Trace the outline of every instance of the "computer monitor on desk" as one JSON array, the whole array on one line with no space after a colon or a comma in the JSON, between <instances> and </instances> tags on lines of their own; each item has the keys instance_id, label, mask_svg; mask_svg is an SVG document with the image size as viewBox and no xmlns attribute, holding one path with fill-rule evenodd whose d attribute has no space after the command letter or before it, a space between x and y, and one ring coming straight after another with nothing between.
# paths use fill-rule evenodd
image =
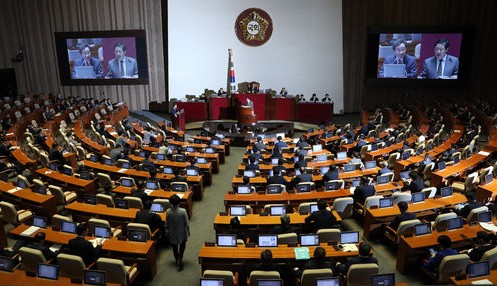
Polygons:
<instances>
[{"instance_id":1,"label":"computer monitor on desk","mask_svg":"<svg viewBox=\"0 0 497 286\"><path fill-rule=\"evenodd\" d=\"M424 202L425 200L425 194L422 192L418 192L416 193L412 193L412 203L417 203Z\"/></svg>"},{"instance_id":2,"label":"computer monitor on desk","mask_svg":"<svg viewBox=\"0 0 497 286\"><path fill-rule=\"evenodd\" d=\"M339 151L341 152L337 152L336 157L337 160L342 160L347 158L347 152L345 151Z\"/></svg>"},{"instance_id":3,"label":"computer monitor on desk","mask_svg":"<svg viewBox=\"0 0 497 286\"><path fill-rule=\"evenodd\" d=\"M377 274L371 275L371 285L374 286L394 286L395 284L395 274L393 273L389 273L387 274Z\"/></svg>"},{"instance_id":4,"label":"computer monitor on desk","mask_svg":"<svg viewBox=\"0 0 497 286\"><path fill-rule=\"evenodd\" d=\"M405 66L405 64L385 64L383 65L384 71L384 77L387 78L406 78L407 76Z\"/></svg>"},{"instance_id":5,"label":"computer monitor on desk","mask_svg":"<svg viewBox=\"0 0 497 286\"><path fill-rule=\"evenodd\" d=\"M374 161L366 161L365 164L365 169L367 170L376 168L376 161L372 160Z\"/></svg>"},{"instance_id":6,"label":"computer monitor on desk","mask_svg":"<svg viewBox=\"0 0 497 286\"><path fill-rule=\"evenodd\" d=\"M94 233L95 237L106 238L112 237L111 236L111 232L112 233L110 228L108 227L99 226L95 226L94 231Z\"/></svg>"},{"instance_id":7,"label":"computer monitor on desk","mask_svg":"<svg viewBox=\"0 0 497 286\"><path fill-rule=\"evenodd\" d=\"M316 281L316 286L339 286L340 284L340 278L317 278Z\"/></svg>"},{"instance_id":8,"label":"computer monitor on desk","mask_svg":"<svg viewBox=\"0 0 497 286\"><path fill-rule=\"evenodd\" d=\"M417 224L415 226L415 235L418 236L424 235L431 234L432 231L432 227L430 222L425 223Z\"/></svg>"},{"instance_id":9,"label":"computer monitor on desk","mask_svg":"<svg viewBox=\"0 0 497 286\"><path fill-rule=\"evenodd\" d=\"M0 271L10 272L14 271L13 270L14 263L12 258L8 257L0 256Z\"/></svg>"},{"instance_id":10,"label":"computer monitor on desk","mask_svg":"<svg viewBox=\"0 0 497 286\"><path fill-rule=\"evenodd\" d=\"M272 205L274 206L270 206L270 215L273 216L281 216L281 215L286 213L286 206L284 205Z\"/></svg>"},{"instance_id":11,"label":"computer monitor on desk","mask_svg":"<svg viewBox=\"0 0 497 286\"><path fill-rule=\"evenodd\" d=\"M393 197L387 197L385 198L381 198L379 201L379 208L386 208L393 207Z\"/></svg>"},{"instance_id":12,"label":"computer monitor on desk","mask_svg":"<svg viewBox=\"0 0 497 286\"><path fill-rule=\"evenodd\" d=\"M237 194L250 194L251 192L251 187L247 185L239 185L237 188Z\"/></svg>"},{"instance_id":13,"label":"computer monitor on desk","mask_svg":"<svg viewBox=\"0 0 497 286\"><path fill-rule=\"evenodd\" d=\"M282 280L280 279L259 279L257 282L257 286L282 286Z\"/></svg>"},{"instance_id":14,"label":"computer monitor on desk","mask_svg":"<svg viewBox=\"0 0 497 286\"><path fill-rule=\"evenodd\" d=\"M245 216L246 214L246 206L242 205L240 206L230 206L230 215L233 216Z\"/></svg>"},{"instance_id":15,"label":"computer monitor on desk","mask_svg":"<svg viewBox=\"0 0 497 286\"><path fill-rule=\"evenodd\" d=\"M463 218L461 217L455 217L457 218L448 219L447 222L447 230L455 230L459 229L463 227Z\"/></svg>"},{"instance_id":16,"label":"computer monitor on desk","mask_svg":"<svg viewBox=\"0 0 497 286\"><path fill-rule=\"evenodd\" d=\"M38 216L35 215L33 218L33 222L32 225L38 227L42 228L46 228L47 226L47 219L46 217Z\"/></svg>"},{"instance_id":17,"label":"computer monitor on desk","mask_svg":"<svg viewBox=\"0 0 497 286\"><path fill-rule=\"evenodd\" d=\"M303 246L318 246L319 244L319 235L315 234L301 234L300 237L300 245Z\"/></svg>"},{"instance_id":18,"label":"computer monitor on desk","mask_svg":"<svg viewBox=\"0 0 497 286\"><path fill-rule=\"evenodd\" d=\"M217 237L217 245L223 247L236 247L237 243L237 235L235 234L218 234Z\"/></svg>"},{"instance_id":19,"label":"computer monitor on desk","mask_svg":"<svg viewBox=\"0 0 497 286\"><path fill-rule=\"evenodd\" d=\"M357 167L353 164L345 164L344 167L344 172L354 172L356 168Z\"/></svg>"},{"instance_id":20,"label":"computer monitor on desk","mask_svg":"<svg viewBox=\"0 0 497 286\"><path fill-rule=\"evenodd\" d=\"M355 244L359 242L359 232L357 231L351 231L349 232L341 232L340 237L340 243L343 244Z\"/></svg>"},{"instance_id":21,"label":"computer monitor on desk","mask_svg":"<svg viewBox=\"0 0 497 286\"><path fill-rule=\"evenodd\" d=\"M62 221L61 226L61 232L71 233L75 234L76 232L76 226L77 226L76 222L72 222Z\"/></svg>"},{"instance_id":22,"label":"computer monitor on desk","mask_svg":"<svg viewBox=\"0 0 497 286\"><path fill-rule=\"evenodd\" d=\"M467 270L469 277L470 278L474 278L479 277L486 276L490 275L490 269L489 262L487 259L486 261L482 261L468 264Z\"/></svg>"},{"instance_id":23,"label":"computer monitor on desk","mask_svg":"<svg viewBox=\"0 0 497 286\"><path fill-rule=\"evenodd\" d=\"M57 265L49 264L45 264L41 263L39 264L38 265L38 269L37 274L39 278L43 278L53 280L57 280L59 275L59 270Z\"/></svg>"},{"instance_id":24,"label":"computer monitor on desk","mask_svg":"<svg viewBox=\"0 0 497 286\"><path fill-rule=\"evenodd\" d=\"M485 212L481 212L477 214L478 220L478 222L492 222L492 213L491 211L487 211Z\"/></svg>"},{"instance_id":25,"label":"computer monitor on desk","mask_svg":"<svg viewBox=\"0 0 497 286\"><path fill-rule=\"evenodd\" d=\"M255 171L251 170L244 170L244 174L243 175L250 178L255 177Z\"/></svg>"},{"instance_id":26,"label":"computer monitor on desk","mask_svg":"<svg viewBox=\"0 0 497 286\"><path fill-rule=\"evenodd\" d=\"M258 237L258 246L261 247L277 247L278 245L278 239L277 235L273 234L260 234Z\"/></svg>"},{"instance_id":27,"label":"computer monitor on desk","mask_svg":"<svg viewBox=\"0 0 497 286\"><path fill-rule=\"evenodd\" d=\"M93 270L84 270L84 284L89 285L98 285L105 286L106 284L105 271Z\"/></svg>"},{"instance_id":28,"label":"computer monitor on desk","mask_svg":"<svg viewBox=\"0 0 497 286\"><path fill-rule=\"evenodd\" d=\"M200 278L200 286L224 286L224 279L216 278Z\"/></svg>"},{"instance_id":29,"label":"computer monitor on desk","mask_svg":"<svg viewBox=\"0 0 497 286\"><path fill-rule=\"evenodd\" d=\"M453 195L453 190L452 186L446 186L448 187L443 187L440 189L440 193L441 197L448 197Z\"/></svg>"}]
</instances>

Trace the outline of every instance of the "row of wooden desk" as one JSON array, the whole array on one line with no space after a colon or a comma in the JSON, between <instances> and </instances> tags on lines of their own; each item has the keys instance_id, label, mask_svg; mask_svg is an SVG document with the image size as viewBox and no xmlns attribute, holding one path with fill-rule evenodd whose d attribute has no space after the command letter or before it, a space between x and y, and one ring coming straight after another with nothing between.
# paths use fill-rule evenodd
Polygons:
<instances>
[{"instance_id":1,"label":"row of wooden desk","mask_svg":"<svg viewBox=\"0 0 497 286\"><path fill-rule=\"evenodd\" d=\"M35 213L45 216L50 217L57 213L56 202L54 195L44 195L34 192L28 188L22 189L18 188L10 182L4 182L0 180L0 189L2 201L3 200L7 201L23 209L31 209Z\"/></svg>"}]
</instances>

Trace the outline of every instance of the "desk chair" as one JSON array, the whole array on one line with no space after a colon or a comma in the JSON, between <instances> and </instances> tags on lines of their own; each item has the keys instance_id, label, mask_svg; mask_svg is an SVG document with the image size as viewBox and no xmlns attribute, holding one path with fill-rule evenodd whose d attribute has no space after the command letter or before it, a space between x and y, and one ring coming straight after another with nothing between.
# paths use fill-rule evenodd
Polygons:
<instances>
[{"instance_id":1,"label":"desk chair","mask_svg":"<svg viewBox=\"0 0 497 286\"><path fill-rule=\"evenodd\" d=\"M116 227L117 228L112 228L109 222L109 221L103 219L91 218L88 221L88 227L90 231L90 232L94 233L95 232L94 230L96 226L106 227L111 229L112 235L115 237L120 235L122 231L120 226Z\"/></svg>"},{"instance_id":2,"label":"desk chair","mask_svg":"<svg viewBox=\"0 0 497 286\"><path fill-rule=\"evenodd\" d=\"M69 191L63 191L61 187L54 185L49 185L48 188L53 196L54 196L58 205L60 205L64 206L71 202L75 201L77 198L77 193Z\"/></svg>"},{"instance_id":3,"label":"desk chair","mask_svg":"<svg viewBox=\"0 0 497 286\"><path fill-rule=\"evenodd\" d=\"M332 278L333 276L332 270L328 268L323 268L321 269L307 269L303 271L301 276L300 279L300 285L303 286L312 286L316 285L318 277L319 278Z\"/></svg>"},{"instance_id":4,"label":"desk chair","mask_svg":"<svg viewBox=\"0 0 497 286\"><path fill-rule=\"evenodd\" d=\"M347 197L343 198L338 198L333 201L333 210L334 210L339 214L342 219L351 217L353 213L353 204L354 202L352 197Z\"/></svg>"},{"instance_id":5,"label":"desk chair","mask_svg":"<svg viewBox=\"0 0 497 286\"><path fill-rule=\"evenodd\" d=\"M298 235L294 232L290 233L279 234L278 237L278 244L299 243L298 242Z\"/></svg>"},{"instance_id":6,"label":"desk chair","mask_svg":"<svg viewBox=\"0 0 497 286\"><path fill-rule=\"evenodd\" d=\"M400 236L410 233L412 234L414 231L414 226L421 223L422 222L418 219L412 219L414 220L410 220L401 222L396 230L392 229L391 227L387 225L386 227L385 236L390 242L398 244Z\"/></svg>"},{"instance_id":7,"label":"desk chair","mask_svg":"<svg viewBox=\"0 0 497 286\"><path fill-rule=\"evenodd\" d=\"M129 237L130 236L129 233L130 230L141 230L146 232L147 234L147 240L155 239L155 237L158 233L159 229L154 230L154 232L153 233L148 225L143 223L130 223L132 222L128 223L126 228L128 232L127 236Z\"/></svg>"},{"instance_id":8,"label":"desk chair","mask_svg":"<svg viewBox=\"0 0 497 286\"><path fill-rule=\"evenodd\" d=\"M30 188L32 185L27 179L27 178L21 175L17 175L17 180L19 180L23 181L26 187L26 188Z\"/></svg>"},{"instance_id":9,"label":"desk chair","mask_svg":"<svg viewBox=\"0 0 497 286\"><path fill-rule=\"evenodd\" d=\"M497 247L493 247L495 248L488 250L484 253L482 258L481 261L489 260L489 265L491 269L496 269L497 267Z\"/></svg>"},{"instance_id":10,"label":"desk chair","mask_svg":"<svg viewBox=\"0 0 497 286\"><path fill-rule=\"evenodd\" d=\"M80 146L76 146L76 148L77 156L78 160L85 160L86 158L87 153L85 149L84 148Z\"/></svg>"},{"instance_id":11,"label":"desk chair","mask_svg":"<svg viewBox=\"0 0 497 286\"><path fill-rule=\"evenodd\" d=\"M61 226L63 221L67 222L71 222L73 221L71 217L67 216L65 216L58 214L56 214L52 216L52 227L54 227L58 229L61 229Z\"/></svg>"},{"instance_id":12,"label":"desk chair","mask_svg":"<svg viewBox=\"0 0 497 286\"><path fill-rule=\"evenodd\" d=\"M437 188L435 187L428 187L421 190L421 193L422 191L425 195L425 198L434 198L436 194L437 190ZM426 195L428 192L428 196Z\"/></svg>"},{"instance_id":13,"label":"desk chair","mask_svg":"<svg viewBox=\"0 0 497 286\"><path fill-rule=\"evenodd\" d=\"M298 212L301 213L310 213L310 206L313 204L317 204L314 202L303 202L305 203L300 203L298 208Z\"/></svg>"},{"instance_id":14,"label":"desk chair","mask_svg":"<svg viewBox=\"0 0 497 286\"><path fill-rule=\"evenodd\" d=\"M255 270L250 272L249 280L248 282L249 286L258 286L257 283L258 280L270 279L280 279L280 274L276 271L265 271Z\"/></svg>"},{"instance_id":15,"label":"desk chair","mask_svg":"<svg viewBox=\"0 0 497 286\"><path fill-rule=\"evenodd\" d=\"M59 253L57 257L57 263L59 266L59 275L63 277L67 277L82 280L84 279L84 270L87 269L85 264L81 257L76 255L71 255L63 253Z\"/></svg>"},{"instance_id":16,"label":"desk chair","mask_svg":"<svg viewBox=\"0 0 497 286\"><path fill-rule=\"evenodd\" d=\"M139 272L137 268L137 264L135 263L130 266L126 266L121 259L102 258L97 259L97 269L101 270L106 272L106 283L115 283L125 285L132 285L137 276Z\"/></svg>"},{"instance_id":17,"label":"desk chair","mask_svg":"<svg viewBox=\"0 0 497 286\"><path fill-rule=\"evenodd\" d=\"M412 196L410 193L406 192L396 192L392 194L393 200L394 205L395 205L402 201L409 203L411 202Z\"/></svg>"},{"instance_id":18,"label":"desk chair","mask_svg":"<svg viewBox=\"0 0 497 286\"><path fill-rule=\"evenodd\" d=\"M437 272L432 272L424 268L423 270L427 275L438 283L442 283L446 284L450 282L450 276L464 275L466 274L466 270L469 260L469 256L466 254L455 254L457 255L452 255L444 257L441 262Z\"/></svg>"},{"instance_id":19,"label":"desk chair","mask_svg":"<svg viewBox=\"0 0 497 286\"><path fill-rule=\"evenodd\" d=\"M371 275L378 274L379 272L379 266L374 263L365 263L363 264L354 264L350 266L346 275L347 286L352 286L369 285L371 282Z\"/></svg>"},{"instance_id":20,"label":"desk chair","mask_svg":"<svg viewBox=\"0 0 497 286\"><path fill-rule=\"evenodd\" d=\"M237 285L238 275L236 272L234 275L232 271L220 270L205 270L202 276L204 278L220 278L224 280L223 286L233 286Z\"/></svg>"},{"instance_id":21,"label":"desk chair","mask_svg":"<svg viewBox=\"0 0 497 286\"><path fill-rule=\"evenodd\" d=\"M372 145L369 144L367 145L362 146L360 152L360 156L361 160L364 160L367 152L369 151L367 150L371 147L368 147Z\"/></svg>"},{"instance_id":22,"label":"desk chair","mask_svg":"<svg viewBox=\"0 0 497 286\"><path fill-rule=\"evenodd\" d=\"M295 187L296 190L298 187L299 186L306 185L310 185L310 190L315 190L315 183L313 182L300 182L302 183L298 183Z\"/></svg>"},{"instance_id":23,"label":"desk chair","mask_svg":"<svg viewBox=\"0 0 497 286\"><path fill-rule=\"evenodd\" d=\"M457 214L452 212L448 213L440 214L435 218L435 220L433 224L433 229L437 230L440 229L446 228L446 221L449 219L458 217L457 216Z\"/></svg>"},{"instance_id":24,"label":"desk chair","mask_svg":"<svg viewBox=\"0 0 497 286\"><path fill-rule=\"evenodd\" d=\"M493 166L489 166L485 168L484 168L479 171L479 182L484 182L484 177L488 174L493 173L494 168Z\"/></svg>"},{"instance_id":25,"label":"desk chair","mask_svg":"<svg viewBox=\"0 0 497 286\"><path fill-rule=\"evenodd\" d=\"M466 178L464 182L453 182L452 185L454 191L464 192L463 193L472 191L476 189L478 181L478 172L474 172L469 174Z\"/></svg>"},{"instance_id":26,"label":"desk chair","mask_svg":"<svg viewBox=\"0 0 497 286\"><path fill-rule=\"evenodd\" d=\"M375 195L373 196L367 197L364 204L362 212L362 215L366 215L365 214L366 209L370 208L373 206L379 206L379 202L383 197L384 196Z\"/></svg>"},{"instance_id":27,"label":"desk chair","mask_svg":"<svg viewBox=\"0 0 497 286\"><path fill-rule=\"evenodd\" d=\"M341 235L341 231L340 229L332 228L328 228L324 229L320 229L317 231L317 235L318 233L320 243L326 243L332 241L339 242L340 240Z\"/></svg>"},{"instance_id":28,"label":"desk chair","mask_svg":"<svg viewBox=\"0 0 497 286\"><path fill-rule=\"evenodd\" d=\"M107 206L108 207L114 207L115 205L114 201L113 200L112 196L105 194L97 194L96 197L96 203L98 204L102 204Z\"/></svg>"},{"instance_id":29,"label":"desk chair","mask_svg":"<svg viewBox=\"0 0 497 286\"><path fill-rule=\"evenodd\" d=\"M391 154L390 154L387 160L387 166L388 168L393 170L395 167L395 162L400 158L400 154L399 152L395 152Z\"/></svg>"},{"instance_id":30,"label":"desk chair","mask_svg":"<svg viewBox=\"0 0 497 286\"><path fill-rule=\"evenodd\" d=\"M165 211L170 208L172 207L172 206L168 199L164 199L158 198L153 200L153 203L158 203L162 205L164 210Z\"/></svg>"},{"instance_id":31,"label":"desk chair","mask_svg":"<svg viewBox=\"0 0 497 286\"><path fill-rule=\"evenodd\" d=\"M478 213L480 213L488 211L488 207L486 206L482 206L471 210L466 219L467 222L470 223L478 220Z\"/></svg>"},{"instance_id":32,"label":"desk chair","mask_svg":"<svg viewBox=\"0 0 497 286\"><path fill-rule=\"evenodd\" d=\"M15 226L17 226L31 218L32 218L33 214L30 210L17 210L15 205L5 201L0 201L0 208L3 220Z\"/></svg>"},{"instance_id":33,"label":"desk chair","mask_svg":"<svg viewBox=\"0 0 497 286\"><path fill-rule=\"evenodd\" d=\"M426 186L430 186L431 184L431 182L430 182L432 170L434 169L436 163L432 162L428 164L423 168L422 174L423 172L423 177L424 185Z\"/></svg>"},{"instance_id":34,"label":"desk chair","mask_svg":"<svg viewBox=\"0 0 497 286\"><path fill-rule=\"evenodd\" d=\"M263 211L267 213L270 213L271 207L274 206L286 206L283 204L267 204L263 206Z\"/></svg>"},{"instance_id":35,"label":"desk chair","mask_svg":"<svg viewBox=\"0 0 497 286\"><path fill-rule=\"evenodd\" d=\"M143 209L143 204L141 199L137 197L129 196L125 196L123 199L126 201L128 201L128 207L131 208L139 209Z\"/></svg>"},{"instance_id":36,"label":"desk chair","mask_svg":"<svg viewBox=\"0 0 497 286\"><path fill-rule=\"evenodd\" d=\"M114 188L114 184L110 176L110 175L103 173L99 172L98 174L97 172L97 177L99 185L99 186L104 188L105 187L110 185L113 189Z\"/></svg>"},{"instance_id":37,"label":"desk chair","mask_svg":"<svg viewBox=\"0 0 497 286\"><path fill-rule=\"evenodd\" d=\"M46 260L41 250L27 247L20 247L19 252L21 260L21 268L28 273L37 273L38 265L38 264L43 263L41 264L46 264L50 262Z\"/></svg>"}]
</instances>

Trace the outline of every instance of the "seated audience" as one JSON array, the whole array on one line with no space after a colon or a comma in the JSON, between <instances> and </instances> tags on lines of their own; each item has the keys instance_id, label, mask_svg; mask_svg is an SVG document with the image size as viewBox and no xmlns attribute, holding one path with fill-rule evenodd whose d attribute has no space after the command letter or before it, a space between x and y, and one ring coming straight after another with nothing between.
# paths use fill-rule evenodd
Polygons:
<instances>
[{"instance_id":1,"label":"seated audience","mask_svg":"<svg viewBox=\"0 0 497 286\"><path fill-rule=\"evenodd\" d=\"M437 269L441 262L443 258L447 256L452 255L458 254L457 250L452 249L451 246L451 238L446 235L440 235L437 240L439 244L440 250L436 252L436 254L430 258L424 261L423 262L422 266L427 269L431 271L435 271Z\"/></svg>"},{"instance_id":2,"label":"seated audience","mask_svg":"<svg viewBox=\"0 0 497 286\"><path fill-rule=\"evenodd\" d=\"M80 223L76 228L77 237L69 240L68 244L68 248L69 254L80 256L83 260L86 266L87 266L94 262L100 256L101 250L102 242L97 240L97 247L93 247L92 243L86 240L85 235L86 237L88 228L87 223Z\"/></svg>"},{"instance_id":3,"label":"seated audience","mask_svg":"<svg viewBox=\"0 0 497 286\"><path fill-rule=\"evenodd\" d=\"M317 232L317 230L325 228L331 228L336 225L337 222L335 217L331 211L327 210L327 205L325 200L319 200L317 201L318 211L316 211L311 214L307 217L305 219L306 224L314 223L313 224L313 232Z\"/></svg>"},{"instance_id":4,"label":"seated audience","mask_svg":"<svg viewBox=\"0 0 497 286\"><path fill-rule=\"evenodd\" d=\"M373 254L371 246L368 242L364 242L359 243L358 249L359 253L358 257L354 257L348 258L346 263L342 264L340 263L336 265L335 273L338 274L342 275L346 275L351 265L358 264L374 263L378 264L378 263L377 259L373 257Z\"/></svg>"}]
</instances>

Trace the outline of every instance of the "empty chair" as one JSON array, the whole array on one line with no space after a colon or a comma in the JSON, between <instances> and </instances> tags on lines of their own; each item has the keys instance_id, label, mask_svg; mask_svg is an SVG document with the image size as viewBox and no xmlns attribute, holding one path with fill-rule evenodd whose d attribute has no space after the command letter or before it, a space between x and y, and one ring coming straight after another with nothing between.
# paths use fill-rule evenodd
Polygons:
<instances>
[{"instance_id":1,"label":"empty chair","mask_svg":"<svg viewBox=\"0 0 497 286\"><path fill-rule=\"evenodd\" d=\"M347 283L348 286L370 285L371 281L371 275L378 274L379 270L379 266L374 263L365 263L363 264L354 264L349 267L346 277Z\"/></svg>"},{"instance_id":2,"label":"empty chair","mask_svg":"<svg viewBox=\"0 0 497 286\"><path fill-rule=\"evenodd\" d=\"M340 241L341 231L340 229L330 228L326 228L328 229L319 229L317 232L319 239L321 243L326 243L332 241L338 242Z\"/></svg>"},{"instance_id":3,"label":"empty chair","mask_svg":"<svg viewBox=\"0 0 497 286\"><path fill-rule=\"evenodd\" d=\"M471 210L466 219L468 223L470 222L477 221L478 219L478 213L480 213L488 211L488 207L486 206L480 206L482 207L475 208Z\"/></svg>"},{"instance_id":4,"label":"empty chair","mask_svg":"<svg viewBox=\"0 0 497 286\"><path fill-rule=\"evenodd\" d=\"M127 228L128 233L128 237L130 237L129 232L133 230L138 230L145 231L146 235L146 240L148 240L152 239L154 235L158 233L158 229L153 232L155 233L152 233L150 228L149 225L142 223L128 223L126 228Z\"/></svg>"},{"instance_id":5,"label":"empty chair","mask_svg":"<svg viewBox=\"0 0 497 286\"><path fill-rule=\"evenodd\" d=\"M298 235L294 232L290 233L279 234L278 237L278 244L299 243L298 242Z\"/></svg>"},{"instance_id":6,"label":"empty chair","mask_svg":"<svg viewBox=\"0 0 497 286\"><path fill-rule=\"evenodd\" d=\"M86 150L82 147L80 146L76 146L76 149L78 160L85 160L86 158L86 154L87 154Z\"/></svg>"},{"instance_id":7,"label":"empty chair","mask_svg":"<svg viewBox=\"0 0 497 286\"><path fill-rule=\"evenodd\" d=\"M428 274L431 278L437 281L437 283L450 283L450 277L453 276L463 275L466 274L466 270L469 260L469 256L466 254L457 254L453 255L445 256L442 260L439 267L437 273L430 272L428 269L423 271Z\"/></svg>"},{"instance_id":8,"label":"empty chair","mask_svg":"<svg viewBox=\"0 0 497 286\"><path fill-rule=\"evenodd\" d=\"M232 286L237 285L237 281L235 276L232 271L220 270L205 270L202 276L202 277L207 278L220 278L224 280L223 286Z\"/></svg>"},{"instance_id":9,"label":"empty chair","mask_svg":"<svg viewBox=\"0 0 497 286\"><path fill-rule=\"evenodd\" d=\"M491 269L495 269L497 266L497 247L495 247L491 249L486 251L483 255L481 261L485 261L487 260L489 261L489 265Z\"/></svg>"},{"instance_id":10,"label":"empty chair","mask_svg":"<svg viewBox=\"0 0 497 286\"><path fill-rule=\"evenodd\" d=\"M435 218L435 220L433 224L433 229L441 229L446 228L446 221L449 219L458 217L457 216L457 214L452 212L448 213L440 214Z\"/></svg>"},{"instance_id":11,"label":"empty chair","mask_svg":"<svg viewBox=\"0 0 497 286\"><path fill-rule=\"evenodd\" d=\"M27 180L27 178L21 175L17 175L17 179L18 181L21 180L24 184L27 187L25 188L29 188L31 187L31 183Z\"/></svg>"},{"instance_id":12,"label":"empty chair","mask_svg":"<svg viewBox=\"0 0 497 286\"><path fill-rule=\"evenodd\" d=\"M305 203L300 203L299 207L298 208L298 212L301 213L310 213L310 208L312 204L317 204L314 202L303 202Z\"/></svg>"},{"instance_id":13,"label":"empty chair","mask_svg":"<svg viewBox=\"0 0 497 286\"><path fill-rule=\"evenodd\" d=\"M58 205L65 205L77 199L77 195L75 192L67 191L64 192L61 187L53 185L49 185L48 187L51 193L55 198L56 201Z\"/></svg>"},{"instance_id":14,"label":"empty chair","mask_svg":"<svg viewBox=\"0 0 497 286\"><path fill-rule=\"evenodd\" d=\"M72 222L72 218L68 216L64 216L59 214L56 214L52 216L52 227L54 228L61 229L61 226L63 221L68 222Z\"/></svg>"},{"instance_id":15,"label":"empty chair","mask_svg":"<svg viewBox=\"0 0 497 286\"><path fill-rule=\"evenodd\" d=\"M321 269L307 269L303 271L300 278L301 286L312 286L317 285L317 279L320 278L332 278L333 276L332 270L328 268L323 268Z\"/></svg>"},{"instance_id":16,"label":"empty chair","mask_svg":"<svg viewBox=\"0 0 497 286\"><path fill-rule=\"evenodd\" d=\"M393 203L396 204L397 204L402 201L409 203L410 202L412 197L410 193L404 192L397 192L392 194L393 199Z\"/></svg>"},{"instance_id":17,"label":"empty chair","mask_svg":"<svg viewBox=\"0 0 497 286\"><path fill-rule=\"evenodd\" d=\"M172 207L172 206L168 199L164 199L158 198L153 200L153 203L158 203L162 205L164 210L166 210Z\"/></svg>"},{"instance_id":18,"label":"empty chair","mask_svg":"<svg viewBox=\"0 0 497 286\"><path fill-rule=\"evenodd\" d=\"M435 163L433 162L430 163L424 166L422 173L423 173L423 179L425 186L430 186L431 184L430 182L432 170L434 169L435 165Z\"/></svg>"},{"instance_id":19,"label":"empty chair","mask_svg":"<svg viewBox=\"0 0 497 286\"><path fill-rule=\"evenodd\" d=\"M115 205L115 203L112 197L112 196L105 194L97 194L96 197L96 203L99 204L105 205L108 207L114 207Z\"/></svg>"},{"instance_id":20,"label":"empty chair","mask_svg":"<svg viewBox=\"0 0 497 286\"><path fill-rule=\"evenodd\" d=\"M258 280L276 279L280 279L280 274L276 271L265 271L255 270L250 272L249 281L249 286L258 286Z\"/></svg>"},{"instance_id":21,"label":"empty chair","mask_svg":"<svg viewBox=\"0 0 497 286\"><path fill-rule=\"evenodd\" d=\"M373 206L379 206L379 200L383 198L383 196L382 196L374 195L376 196L371 196L366 198L364 205L364 209L371 208Z\"/></svg>"},{"instance_id":22,"label":"empty chair","mask_svg":"<svg viewBox=\"0 0 497 286\"><path fill-rule=\"evenodd\" d=\"M21 260L21 268L25 271L29 273L37 273L38 265L39 264L47 264L47 260L45 258L41 250L27 247L20 247L19 252Z\"/></svg>"},{"instance_id":23,"label":"empty chair","mask_svg":"<svg viewBox=\"0 0 497 286\"><path fill-rule=\"evenodd\" d=\"M92 233L96 232L95 231L95 226L104 227L110 228L113 236L118 236L122 231L119 226L115 228L112 228L110 225L109 221L103 219L91 218L88 221L88 230Z\"/></svg>"},{"instance_id":24,"label":"empty chair","mask_svg":"<svg viewBox=\"0 0 497 286\"><path fill-rule=\"evenodd\" d=\"M352 216L353 212L353 198L349 197L345 197L347 198L338 198L333 201L333 210L334 210L339 214L342 219L347 218Z\"/></svg>"},{"instance_id":25,"label":"empty chair","mask_svg":"<svg viewBox=\"0 0 497 286\"><path fill-rule=\"evenodd\" d=\"M4 221L16 226L31 218L34 214L29 210L17 210L15 206L12 204L8 202L4 201L0 201L0 204L1 214Z\"/></svg>"},{"instance_id":26,"label":"empty chair","mask_svg":"<svg viewBox=\"0 0 497 286\"><path fill-rule=\"evenodd\" d=\"M110 186L114 187L114 186L113 182L108 174L102 173L98 172L100 173L97 173L97 176L100 187L106 188L104 187Z\"/></svg>"},{"instance_id":27,"label":"empty chair","mask_svg":"<svg viewBox=\"0 0 497 286\"><path fill-rule=\"evenodd\" d=\"M82 280L84 279L84 271L86 268L85 264L83 260L80 256L67 254L63 253L59 253L57 257L57 263L59 266L59 275L63 277L67 277Z\"/></svg>"},{"instance_id":28,"label":"empty chair","mask_svg":"<svg viewBox=\"0 0 497 286\"><path fill-rule=\"evenodd\" d=\"M387 225L385 235L391 242L395 243L398 243L400 236L409 233L413 233L414 229L414 225L422 223L419 219L412 219L414 220L409 220L401 222L399 225L396 230L395 230L388 226Z\"/></svg>"},{"instance_id":29,"label":"empty chair","mask_svg":"<svg viewBox=\"0 0 497 286\"><path fill-rule=\"evenodd\" d=\"M125 285L129 285L133 283L138 274L137 264L136 263L130 266L126 266L123 261L119 259L103 258L99 258L97 261L97 269L101 270L106 272L106 283L115 283Z\"/></svg>"},{"instance_id":30,"label":"empty chair","mask_svg":"<svg viewBox=\"0 0 497 286\"><path fill-rule=\"evenodd\" d=\"M477 186L478 178L478 172L474 172L469 174L466 178L464 182L453 182L452 185L454 191L465 192L469 192L475 190Z\"/></svg>"},{"instance_id":31,"label":"empty chair","mask_svg":"<svg viewBox=\"0 0 497 286\"><path fill-rule=\"evenodd\" d=\"M130 208L141 209L143 208L143 204L141 199L137 197L129 196L125 196L123 199L127 201L128 201L128 207Z\"/></svg>"},{"instance_id":32,"label":"empty chair","mask_svg":"<svg viewBox=\"0 0 497 286\"><path fill-rule=\"evenodd\" d=\"M437 190L436 187L428 187L423 189L422 188L421 192L425 193L425 198L434 198L436 194ZM426 195L427 194L429 195Z\"/></svg>"}]
</instances>

